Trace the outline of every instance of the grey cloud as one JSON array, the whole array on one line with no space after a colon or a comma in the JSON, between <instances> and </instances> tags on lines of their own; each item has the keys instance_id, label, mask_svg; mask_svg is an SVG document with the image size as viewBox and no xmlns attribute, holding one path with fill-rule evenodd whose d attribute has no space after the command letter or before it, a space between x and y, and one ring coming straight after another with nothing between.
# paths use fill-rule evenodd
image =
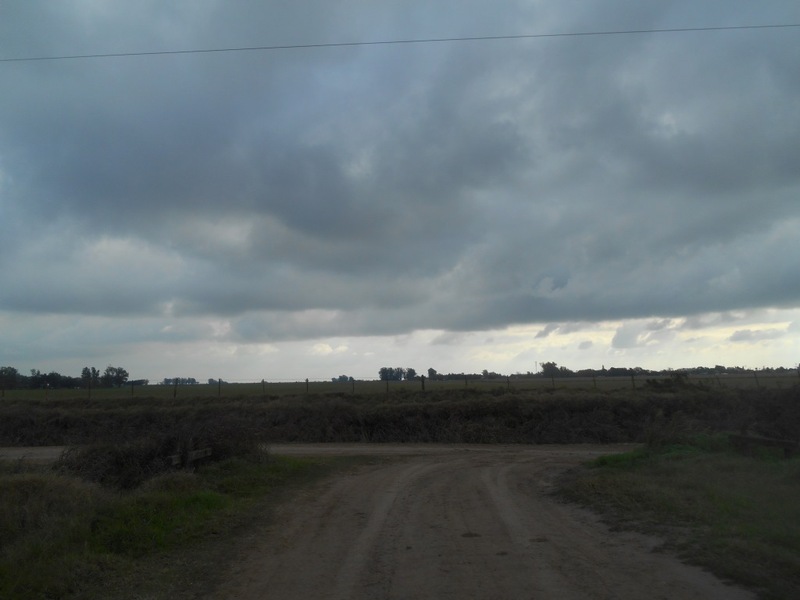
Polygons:
<instances>
[{"instance_id":1,"label":"grey cloud","mask_svg":"<svg viewBox=\"0 0 800 600\"><path fill-rule=\"evenodd\" d=\"M730 336L729 341L734 342L754 342L778 339L787 335L785 330L772 329L758 330L743 329L745 330L737 330Z\"/></svg>"},{"instance_id":2,"label":"grey cloud","mask_svg":"<svg viewBox=\"0 0 800 600\"><path fill-rule=\"evenodd\" d=\"M671 341L676 338L676 331L667 321L645 323L635 322L626 323L618 327L611 344L612 348L621 349L626 349L643 347L649 345L656 345Z\"/></svg>"},{"instance_id":3,"label":"grey cloud","mask_svg":"<svg viewBox=\"0 0 800 600\"><path fill-rule=\"evenodd\" d=\"M549 337L548 336L559 329L558 325L552 323L547 325L534 336L538 339Z\"/></svg>"},{"instance_id":4,"label":"grey cloud","mask_svg":"<svg viewBox=\"0 0 800 600\"><path fill-rule=\"evenodd\" d=\"M691 316L686 318L680 327L681 329L692 330L704 329L722 325L727 325L738 322L745 318L746 314L738 314L730 312L724 312L722 313L710 313Z\"/></svg>"},{"instance_id":5,"label":"grey cloud","mask_svg":"<svg viewBox=\"0 0 800 600\"><path fill-rule=\"evenodd\" d=\"M447 332L439 335L430 343L433 345L460 345L468 338L468 334L457 332Z\"/></svg>"},{"instance_id":6,"label":"grey cloud","mask_svg":"<svg viewBox=\"0 0 800 600\"><path fill-rule=\"evenodd\" d=\"M641 333L638 328L633 325L619 327L612 339L611 345L613 348L622 349L637 347L640 343L640 337Z\"/></svg>"},{"instance_id":7,"label":"grey cloud","mask_svg":"<svg viewBox=\"0 0 800 600\"><path fill-rule=\"evenodd\" d=\"M620 349L661 341L678 327L703 328L704 314L798 305L800 298L797 192L800 188L800 158L796 31L751 32L580 38L1 64L6 90L0 102L0 197L1 269L13 284L0 289L0 308L19 312L151 316L214 315L234 320L232 336L245 340L290 339L329 335L400 333L426 328L466 332L523 323L548 323L536 337L568 332L569 323L652 316L648 330L619 330L613 346ZM688 23L750 23L753 10L746 1L722 4L617 2L604 6L510 3L504 12L480 2L412 3L398 1L366 6L351 2L320 2L308 7L277 3L144 3L88 14L79 7L19 5L0 26L2 56L537 32L684 26ZM777 3L761 20L792 20L793 2Z\"/></svg>"}]
</instances>

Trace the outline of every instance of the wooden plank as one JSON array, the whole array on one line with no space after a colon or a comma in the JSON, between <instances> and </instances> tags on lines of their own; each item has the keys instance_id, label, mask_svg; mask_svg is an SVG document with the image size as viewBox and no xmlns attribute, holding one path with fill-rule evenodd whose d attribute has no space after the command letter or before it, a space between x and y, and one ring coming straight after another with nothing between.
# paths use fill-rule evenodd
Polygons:
<instances>
[{"instance_id":1,"label":"wooden plank","mask_svg":"<svg viewBox=\"0 0 800 600\"><path fill-rule=\"evenodd\" d=\"M183 453L174 454L167 457L172 466L178 467L183 466L187 466L196 461L211 456L213 450L209 447L201 449L194 450Z\"/></svg>"},{"instance_id":2,"label":"wooden plank","mask_svg":"<svg viewBox=\"0 0 800 600\"><path fill-rule=\"evenodd\" d=\"M187 457L188 462L192 462L196 460L208 457L212 455L212 448L205 448L203 449L196 450L188 452L188 459Z\"/></svg>"}]
</instances>

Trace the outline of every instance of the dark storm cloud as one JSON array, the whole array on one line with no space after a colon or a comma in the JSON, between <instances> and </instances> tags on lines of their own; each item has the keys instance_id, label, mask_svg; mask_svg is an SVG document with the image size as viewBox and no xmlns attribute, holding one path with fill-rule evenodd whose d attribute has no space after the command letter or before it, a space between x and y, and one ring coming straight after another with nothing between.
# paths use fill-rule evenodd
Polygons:
<instances>
[{"instance_id":1,"label":"dark storm cloud","mask_svg":"<svg viewBox=\"0 0 800 600\"><path fill-rule=\"evenodd\" d=\"M747 329L748 330L738 330L730 336L729 341L734 342L757 342L778 339L786 335L786 331L775 329L768 329L755 331Z\"/></svg>"},{"instance_id":2,"label":"dark storm cloud","mask_svg":"<svg viewBox=\"0 0 800 600\"><path fill-rule=\"evenodd\" d=\"M794 307L800 300L798 237L800 176L800 49L795 29L593 37L13 63L0 63L4 92L0 100L0 268L9 284L0 289L0 308L11 311L100 315L221 315L235 318L232 335L249 340L399 333L422 328L468 331L531 322L560 322L655 316L672 317L759 307ZM502 10L481 2L410 2L208 3L138 3L120 8L100 3L12 5L0 23L0 54L4 57L503 34L798 22L795 2L771 2L754 13L751 3L619 2L605 4L510 2ZM618 332L613 346L625 349L655 338L660 330Z\"/></svg>"}]
</instances>

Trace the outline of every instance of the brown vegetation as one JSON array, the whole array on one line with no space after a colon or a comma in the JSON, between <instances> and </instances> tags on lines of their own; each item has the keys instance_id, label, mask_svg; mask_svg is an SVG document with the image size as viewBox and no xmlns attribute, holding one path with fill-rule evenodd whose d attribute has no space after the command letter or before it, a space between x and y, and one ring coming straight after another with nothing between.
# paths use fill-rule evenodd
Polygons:
<instances>
[{"instance_id":1,"label":"brown vegetation","mask_svg":"<svg viewBox=\"0 0 800 600\"><path fill-rule=\"evenodd\" d=\"M96 443L119 443L146 438L159 439L158 444L212 444L218 456L234 454L236 444L256 439L260 442L402 442L489 443L555 443L658 442L658 437L670 442L678 433L724 431L756 434L773 438L795 440L800 436L800 387L736 389L686 385L611 391L471 389L367 395L334 394L320 395L164 399L160 398L130 398L114 400L7 400L0 405L0 445L80 445ZM202 441L214 430L214 442Z\"/></svg>"}]
</instances>

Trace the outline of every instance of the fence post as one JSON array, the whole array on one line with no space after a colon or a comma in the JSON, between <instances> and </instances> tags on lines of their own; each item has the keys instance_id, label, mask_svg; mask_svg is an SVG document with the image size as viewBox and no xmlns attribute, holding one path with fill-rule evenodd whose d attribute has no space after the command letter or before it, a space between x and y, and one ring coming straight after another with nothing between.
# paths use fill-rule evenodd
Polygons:
<instances>
[{"instance_id":1,"label":"fence post","mask_svg":"<svg viewBox=\"0 0 800 600\"><path fill-rule=\"evenodd\" d=\"M760 388L760 385L756 370L754 370L753 373L755 380L757 389L758 388Z\"/></svg>"},{"instance_id":2,"label":"fence post","mask_svg":"<svg viewBox=\"0 0 800 600\"><path fill-rule=\"evenodd\" d=\"M634 374L631 374L632 389L636 389L635 376Z\"/></svg>"},{"instance_id":3,"label":"fence post","mask_svg":"<svg viewBox=\"0 0 800 600\"><path fill-rule=\"evenodd\" d=\"M307 378L305 379L306 389L306 394L310 393L309 392L309 379Z\"/></svg>"},{"instance_id":4,"label":"fence post","mask_svg":"<svg viewBox=\"0 0 800 600\"><path fill-rule=\"evenodd\" d=\"M421 390L424 391L425 391L425 377L423 374L420 378L421 382Z\"/></svg>"},{"instance_id":5,"label":"fence post","mask_svg":"<svg viewBox=\"0 0 800 600\"><path fill-rule=\"evenodd\" d=\"M177 395L178 383L178 379L176 376L173 391L173 399L175 399Z\"/></svg>"},{"instance_id":6,"label":"fence post","mask_svg":"<svg viewBox=\"0 0 800 600\"><path fill-rule=\"evenodd\" d=\"M222 379L220 378L218 378L218 397L221 397L221 387Z\"/></svg>"},{"instance_id":7,"label":"fence post","mask_svg":"<svg viewBox=\"0 0 800 600\"><path fill-rule=\"evenodd\" d=\"M261 385L262 383L262 394L266 396L265 381L262 377Z\"/></svg>"}]
</instances>

